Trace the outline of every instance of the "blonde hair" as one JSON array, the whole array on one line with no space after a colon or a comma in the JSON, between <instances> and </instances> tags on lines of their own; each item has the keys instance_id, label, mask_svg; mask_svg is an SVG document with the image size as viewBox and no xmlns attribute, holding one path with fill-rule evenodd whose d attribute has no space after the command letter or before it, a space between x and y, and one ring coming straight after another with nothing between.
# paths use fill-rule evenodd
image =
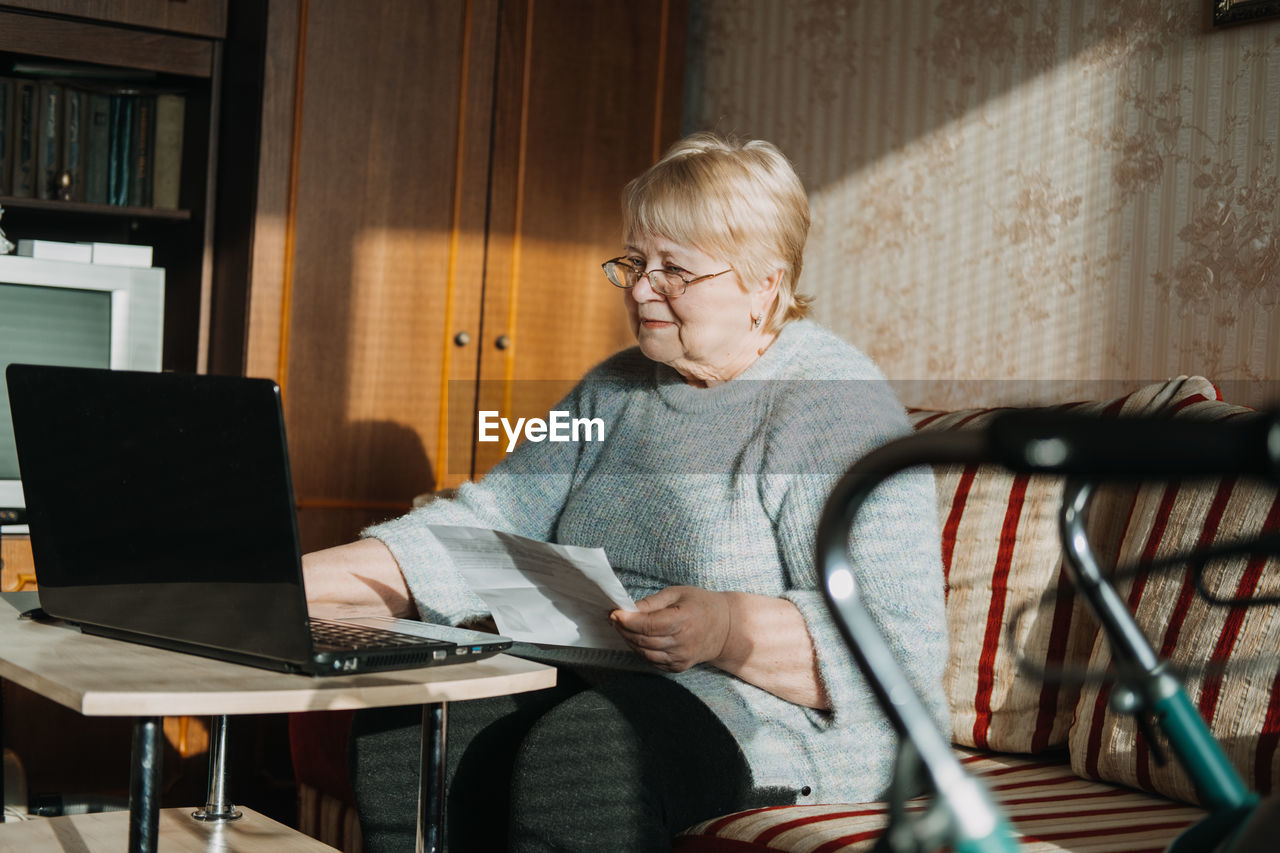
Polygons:
<instances>
[{"instance_id":1,"label":"blonde hair","mask_svg":"<svg viewBox=\"0 0 1280 853\"><path fill-rule=\"evenodd\" d=\"M777 299L765 320L766 328L775 332L788 322L808 315L811 299L796 292L810 220L808 197L789 160L772 144L762 140L741 141L702 131L676 142L659 161L628 184L623 191L624 236L629 240L641 234L655 235L725 259L737 271L744 284L757 282L782 269Z\"/></svg>"}]
</instances>

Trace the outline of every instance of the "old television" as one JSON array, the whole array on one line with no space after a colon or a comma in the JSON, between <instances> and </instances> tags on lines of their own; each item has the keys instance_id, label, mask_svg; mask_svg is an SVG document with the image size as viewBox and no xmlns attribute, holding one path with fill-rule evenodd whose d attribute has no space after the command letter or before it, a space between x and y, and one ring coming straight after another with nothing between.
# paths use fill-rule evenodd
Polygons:
<instances>
[{"instance_id":1,"label":"old television","mask_svg":"<svg viewBox=\"0 0 1280 853\"><path fill-rule=\"evenodd\" d=\"M0 255L0 376L9 363L30 363L150 371L160 371L162 361L164 298L164 270L159 268L118 266ZM0 522L6 531L21 532L22 525L11 526L3 520L23 517L25 509L8 398L7 387L0 396Z\"/></svg>"}]
</instances>

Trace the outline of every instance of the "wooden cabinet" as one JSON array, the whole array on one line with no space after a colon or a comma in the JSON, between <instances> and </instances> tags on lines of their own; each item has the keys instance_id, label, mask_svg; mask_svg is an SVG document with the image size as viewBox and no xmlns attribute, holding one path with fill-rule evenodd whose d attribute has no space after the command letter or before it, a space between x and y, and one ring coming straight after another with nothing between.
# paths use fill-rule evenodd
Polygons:
<instances>
[{"instance_id":1,"label":"wooden cabinet","mask_svg":"<svg viewBox=\"0 0 1280 853\"><path fill-rule=\"evenodd\" d=\"M330 0L277 0L253 15L233 5L229 22L228 69L261 68L260 77L227 83L222 173L253 171L253 190L220 205L211 368L277 378L284 391L300 526L307 549L346 541L368 522L406 510L413 495L480 475L501 456L502 448L473 442L479 405L518 415L541 415L592 365L631 342L618 292L606 283L598 265L621 249L620 190L679 135L685 6L675 0L484 0L359 4Z\"/></svg>"},{"instance_id":2,"label":"wooden cabinet","mask_svg":"<svg viewBox=\"0 0 1280 853\"><path fill-rule=\"evenodd\" d=\"M11 592L35 589L35 574L29 537L25 535L3 534L0 538L0 592Z\"/></svg>"},{"instance_id":3,"label":"wooden cabinet","mask_svg":"<svg viewBox=\"0 0 1280 853\"><path fill-rule=\"evenodd\" d=\"M7 0L4 5L61 16L84 18L138 27L182 33L216 39L225 36L227 12L227 0Z\"/></svg>"},{"instance_id":4,"label":"wooden cabinet","mask_svg":"<svg viewBox=\"0 0 1280 853\"><path fill-rule=\"evenodd\" d=\"M216 178L212 141L217 133L225 0L184 3L140 2L113 3L64 0L60 2L30 2L0 6L0 74L36 77L87 86L126 85L146 91L161 90L180 93L185 98L180 198L178 209L160 209L141 205L123 206L0 195L5 214L2 226L11 240L29 238L59 241L96 241L152 245L154 265L166 268L164 367L179 370L202 370L205 366L212 278L213 184ZM176 11L180 7L201 11L199 26ZM126 26L84 18L107 13ZM20 10L14 5L41 12L61 12L85 17L59 17ZM151 25L201 33L197 36L142 27Z\"/></svg>"}]
</instances>

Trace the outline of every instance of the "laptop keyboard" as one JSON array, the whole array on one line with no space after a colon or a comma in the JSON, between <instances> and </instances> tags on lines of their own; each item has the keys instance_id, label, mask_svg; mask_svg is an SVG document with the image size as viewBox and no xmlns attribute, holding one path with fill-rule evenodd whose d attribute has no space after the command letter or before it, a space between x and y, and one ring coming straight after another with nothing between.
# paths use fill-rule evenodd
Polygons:
<instances>
[{"instance_id":1,"label":"laptop keyboard","mask_svg":"<svg viewBox=\"0 0 1280 853\"><path fill-rule=\"evenodd\" d=\"M452 647L452 643L375 628L313 618L310 621L314 647L318 651L338 651L352 649L391 648L407 646L421 647L425 646Z\"/></svg>"}]
</instances>

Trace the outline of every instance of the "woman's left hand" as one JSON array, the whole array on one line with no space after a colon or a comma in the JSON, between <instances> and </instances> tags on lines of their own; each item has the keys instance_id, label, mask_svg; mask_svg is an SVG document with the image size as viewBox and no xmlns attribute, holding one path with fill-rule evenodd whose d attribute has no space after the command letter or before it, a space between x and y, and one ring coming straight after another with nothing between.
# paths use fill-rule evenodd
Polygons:
<instances>
[{"instance_id":1,"label":"woman's left hand","mask_svg":"<svg viewBox=\"0 0 1280 853\"><path fill-rule=\"evenodd\" d=\"M656 667L671 672L682 672L697 664L720 659L728 640L732 624L731 607L728 594L690 586L671 586L636 602L638 611L615 610L610 615L611 621L626 642Z\"/></svg>"}]
</instances>

